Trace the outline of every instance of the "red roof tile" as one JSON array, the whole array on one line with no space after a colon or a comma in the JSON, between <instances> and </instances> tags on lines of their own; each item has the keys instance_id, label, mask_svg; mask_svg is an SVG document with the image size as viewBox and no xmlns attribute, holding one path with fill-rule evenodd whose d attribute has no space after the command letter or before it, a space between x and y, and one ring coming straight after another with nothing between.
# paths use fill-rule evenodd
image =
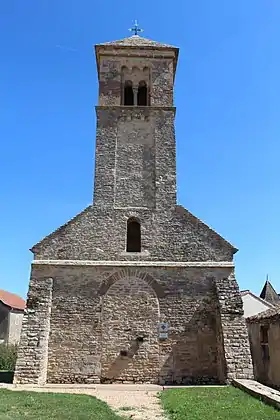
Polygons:
<instances>
[{"instance_id":1,"label":"red roof tile","mask_svg":"<svg viewBox=\"0 0 280 420\"><path fill-rule=\"evenodd\" d=\"M17 309L24 310L26 306L25 300L19 296L15 294L5 291L0 289L0 301L1 301L6 305L12 308Z\"/></svg>"}]
</instances>

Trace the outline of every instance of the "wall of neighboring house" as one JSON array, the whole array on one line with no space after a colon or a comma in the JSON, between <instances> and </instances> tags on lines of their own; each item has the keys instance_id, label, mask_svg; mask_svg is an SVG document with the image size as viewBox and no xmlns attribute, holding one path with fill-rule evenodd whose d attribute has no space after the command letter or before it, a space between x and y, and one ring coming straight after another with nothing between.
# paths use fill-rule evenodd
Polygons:
<instances>
[{"instance_id":1,"label":"wall of neighboring house","mask_svg":"<svg viewBox=\"0 0 280 420\"><path fill-rule=\"evenodd\" d=\"M280 389L280 364L279 362L280 358L280 320L272 322L269 320L263 320L259 322L248 323L249 334L254 371L255 379L260 382Z\"/></svg>"},{"instance_id":2,"label":"wall of neighboring house","mask_svg":"<svg viewBox=\"0 0 280 420\"><path fill-rule=\"evenodd\" d=\"M21 329L23 316L23 310L12 309L5 305L0 301L0 343L16 344L19 342L20 338Z\"/></svg>"},{"instance_id":3,"label":"wall of neighboring house","mask_svg":"<svg viewBox=\"0 0 280 420\"><path fill-rule=\"evenodd\" d=\"M266 302L256 298L249 293L247 294L242 295L243 306L244 312L244 316L245 318L253 316L259 313L271 308L273 306L270 304L266 303Z\"/></svg>"},{"instance_id":4,"label":"wall of neighboring house","mask_svg":"<svg viewBox=\"0 0 280 420\"><path fill-rule=\"evenodd\" d=\"M0 343L2 342L6 342L6 341L8 337L9 319L9 308L0 301Z\"/></svg>"},{"instance_id":5,"label":"wall of neighboring house","mask_svg":"<svg viewBox=\"0 0 280 420\"><path fill-rule=\"evenodd\" d=\"M8 343L11 344L15 344L19 343L21 330L23 315L23 311L13 309L13 310L10 311L9 316L9 324L8 339Z\"/></svg>"}]
</instances>

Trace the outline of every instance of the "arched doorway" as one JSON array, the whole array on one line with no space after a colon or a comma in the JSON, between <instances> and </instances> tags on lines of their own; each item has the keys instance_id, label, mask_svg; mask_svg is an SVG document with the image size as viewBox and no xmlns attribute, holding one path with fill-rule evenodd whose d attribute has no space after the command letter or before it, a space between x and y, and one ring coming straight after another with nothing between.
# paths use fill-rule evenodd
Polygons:
<instances>
[{"instance_id":1,"label":"arched doorway","mask_svg":"<svg viewBox=\"0 0 280 420\"><path fill-rule=\"evenodd\" d=\"M102 345L101 368L101 382L129 381L130 382L150 382L157 383L159 371L159 353L158 336L159 314L159 304L158 299L153 289L141 278L133 277L125 277L115 282L109 289L103 299L102 318Z\"/></svg>"}]
</instances>

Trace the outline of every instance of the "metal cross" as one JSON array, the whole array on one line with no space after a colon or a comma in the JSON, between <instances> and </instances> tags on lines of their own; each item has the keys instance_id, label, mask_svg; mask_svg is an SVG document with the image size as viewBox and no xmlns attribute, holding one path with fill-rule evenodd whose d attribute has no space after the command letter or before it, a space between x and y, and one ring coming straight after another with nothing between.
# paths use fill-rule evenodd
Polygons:
<instances>
[{"instance_id":1,"label":"metal cross","mask_svg":"<svg viewBox=\"0 0 280 420\"><path fill-rule=\"evenodd\" d=\"M134 22L134 26L128 30L135 33L133 34L137 36L138 34L139 33L144 31L144 30L140 28L138 23L136 19Z\"/></svg>"}]
</instances>

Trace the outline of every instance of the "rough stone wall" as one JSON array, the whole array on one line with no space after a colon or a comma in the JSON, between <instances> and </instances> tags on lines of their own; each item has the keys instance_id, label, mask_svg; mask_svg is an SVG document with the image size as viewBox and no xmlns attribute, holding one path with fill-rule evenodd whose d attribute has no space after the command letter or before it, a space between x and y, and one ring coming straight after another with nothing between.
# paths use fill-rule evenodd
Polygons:
<instances>
[{"instance_id":1,"label":"rough stone wall","mask_svg":"<svg viewBox=\"0 0 280 420\"><path fill-rule=\"evenodd\" d=\"M216 383L220 381L219 368L222 364L219 358L223 351L218 349L218 302L214 279L221 279L229 285L233 281L230 275L232 268L157 267L152 264L145 267L79 266L49 265L33 265L30 296L39 303L33 312L28 309L24 321L18 362L14 382L30 382L37 383L46 377L45 367L48 362L47 381L69 383L73 382L88 383L103 381L120 381L143 382L148 380L152 382L185 384L190 383ZM246 350L241 364L240 352L235 349L247 343L241 334L242 315L235 314L234 327L240 329L230 337L229 314L226 306L222 315L224 341L229 340L238 364L229 364L229 346L225 346L228 374L224 371L224 377L238 377L247 374ZM168 339L159 340L158 329L158 322L169 322ZM44 347L38 337L43 333L44 339ZM49 310L52 294L52 311L49 319ZM120 355L121 350L127 351L128 355ZM53 278L53 288L50 284L49 278ZM48 355L42 351L48 348Z\"/></svg>"},{"instance_id":2,"label":"rough stone wall","mask_svg":"<svg viewBox=\"0 0 280 420\"><path fill-rule=\"evenodd\" d=\"M94 200L94 205L98 207L121 208L152 208L165 209L176 206L176 166L174 124L174 108L162 109L142 107L114 107L106 108L97 106L96 162L95 167Z\"/></svg>"},{"instance_id":3,"label":"rough stone wall","mask_svg":"<svg viewBox=\"0 0 280 420\"><path fill-rule=\"evenodd\" d=\"M52 299L52 279L44 276L33 276L31 272L31 277L27 301L27 308L24 315L22 325L22 329L18 354L14 377L14 383L25 383L42 384L46 382L47 371L48 345L50 326L50 319Z\"/></svg>"},{"instance_id":4,"label":"rough stone wall","mask_svg":"<svg viewBox=\"0 0 280 420\"><path fill-rule=\"evenodd\" d=\"M159 354L158 331L160 316L158 297L150 286L141 276L139 272L138 277L132 276L127 276L124 272L124 276L116 280L109 289L103 299L102 310L102 327L101 350L102 352L101 363L102 368L101 375L102 382L119 381L158 382L159 366ZM123 355L121 352L127 352Z\"/></svg>"},{"instance_id":5,"label":"rough stone wall","mask_svg":"<svg viewBox=\"0 0 280 420\"><path fill-rule=\"evenodd\" d=\"M136 88L141 80L146 80L142 73L145 68L149 69L150 78L149 93L151 106L173 106L173 89L174 69L173 67L174 53L169 53L169 57L164 58L163 53L158 52L159 56L156 59L156 53L149 51L141 51L141 56L137 57L134 50L132 53L127 52L125 57L122 51L122 55L117 55L115 49L115 53L111 56L107 55L101 57L100 61L99 84L99 106L120 106L122 102L122 91L123 87L122 72L123 67L127 68L130 74L129 78L133 83L133 87Z\"/></svg>"},{"instance_id":6,"label":"rough stone wall","mask_svg":"<svg viewBox=\"0 0 280 420\"><path fill-rule=\"evenodd\" d=\"M34 247L35 259L55 259L84 260L147 261L232 261L234 249L217 234L183 208L177 207L173 210L157 211L153 212L147 209L100 209L93 206L87 209L71 222L48 237L40 244ZM126 237L127 219L132 216L137 217L141 224L141 238L142 242L141 253L126 253Z\"/></svg>"},{"instance_id":7,"label":"rough stone wall","mask_svg":"<svg viewBox=\"0 0 280 420\"><path fill-rule=\"evenodd\" d=\"M272 322L269 318L256 321L248 321L248 328L253 362L255 379L260 382L273 387L280 389L280 368L279 364L280 356L280 350L279 346L280 338L280 323L278 319ZM268 343L266 351L266 356L265 358L261 344L261 331L260 333L261 326L268 327Z\"/></svg>"},{"instance_id":8,"label":"rough stone wall","mask_svg":"<svg viewBox=\"0 0 280 420\"><path fill-rule=\"evenodd\" d=\"M219 339L223 346L223 351L220 352L224 355L224 360L220 360L226 367L226 380L229 381L233 379L254 379L248 334L245 319L243 315L243 306L241 297L233 271L229 277L220 277L216 276L215 280L216 290L219 302L218 308L220 323ZM222 369L220 369L220 375L222 378Z\"/></svg>"},{"instance_id":9,"label":"rough stone wall","mask_svg":"<svg viewBox=\"0 0 280 420\"><path fill-rule=\"evenodd\" d=\"M23 311L13 310L9 312L9 324L8 339L8 343L11 344L15 344L19 343L22 324L23 315Z\"/></svg>"}]
</instances>

